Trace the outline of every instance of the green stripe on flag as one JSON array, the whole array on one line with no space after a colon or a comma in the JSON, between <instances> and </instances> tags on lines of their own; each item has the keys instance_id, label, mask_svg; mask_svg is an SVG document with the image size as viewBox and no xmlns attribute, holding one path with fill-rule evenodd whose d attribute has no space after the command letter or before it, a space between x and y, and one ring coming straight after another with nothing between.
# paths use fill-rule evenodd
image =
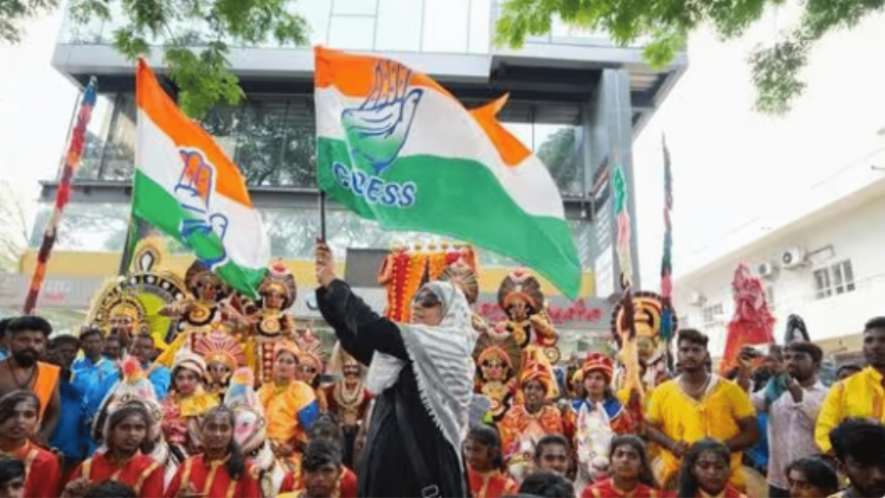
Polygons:
<instances>
[{"instance_id":1,"label":"green stripe on flag","mask_svg":"<svg viewBox=\"0 0 885 498\"><path fill-rule=\"evenodd\" d=\"M195 230L186 238L181 236L180 229L182 221L190 219L199 221L199 217L184 210L177 199L139 170L136 170L133 192L133 214L150 223L164 233L174 238L188 247L202 260L218 258L225 253L223 242L214 231L207 234ZM255 269L239 266L229 260L222 265L215 268L214 272L230 285L252 299L258 299L257 289L265 274L265 268Z\"/></svg>"},{"instance_id":2,"label":"green stripe on flag","mask_svg":"<svg viewBox=\"0 0 885 498\"><path fill-rule=\"evenodd\" d=\"M393 166L378 177L384 184L375 183L372 197L375 202L369 202L364 188L359 188L365 195L358 195L344 186L332 168L336 162L352 169L349 151L345 141L318 137L318 187L363 217L378 221L383 228L402 230L430 232L461 239L514 259L536 270L571 298L576 298L579 292L581 279L580 263L567 222L562 219L527 214L508 194L488 168L477 161L424 155L400 157ZM395 196L385 189L392 184L404 185L410 181L415 187L414 204L406 207L386 205L382 199L392 200ZM409 198L400 196L400 200L406 205Z\"/></svg>"}]
</instances>

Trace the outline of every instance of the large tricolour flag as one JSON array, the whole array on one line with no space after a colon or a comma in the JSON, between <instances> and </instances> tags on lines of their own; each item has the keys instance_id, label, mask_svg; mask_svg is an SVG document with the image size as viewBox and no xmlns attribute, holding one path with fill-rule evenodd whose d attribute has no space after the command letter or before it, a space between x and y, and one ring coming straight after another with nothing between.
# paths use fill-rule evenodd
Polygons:
<instances>
[{"instance_id":1,"label":"large tricolour flag","mask_svg":"<svg viewBox=\"0 0 885 498\"><path fill-rule=\"evenodd\" d=\"M499 123L495 116L506 101L506 97L471 112L434 80L392 60L349 54L318 47L316 51L315 92L318 147L318 187L363 217L378 221L383 228L430 232L455 237L512 258L538 271L567 295L576 297L580 288L581 270L578 254L566 221L561 196L545 165Z\"/></svg>"},{"instance_id":2,"label":"large tricolour flag","mask_svg":"<svg viewBox=\"0 0 885 498\"><path fill-rule=\"evenodd\" d=\"M148 222L192 249L201 262L238 290L254 298L270 258L270 245L258 212L253 208L244 180L235 164L228 159L209 134L195 122L183 114L160 86L145 60L139 60L137 70L137 89L138 123L136 150L136 167L133 191L133 214Z\"/></svg>"}]
</instances>

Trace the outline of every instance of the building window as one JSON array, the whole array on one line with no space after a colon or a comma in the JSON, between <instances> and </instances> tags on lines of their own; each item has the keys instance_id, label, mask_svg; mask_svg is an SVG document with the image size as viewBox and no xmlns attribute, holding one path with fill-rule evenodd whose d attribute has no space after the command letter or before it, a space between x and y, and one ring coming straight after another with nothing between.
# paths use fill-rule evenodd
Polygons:
<instances>
[{"instance_id":1,"label":"building window","mask_svg":"<svg viewBox=\"0 0 885 498\"><path fill-rule=\"evenodd\" d=\"M718 303L713 305L709 306L703 308L703 316L705 325L708 326L714 325L720 318L724 313L723 303Z\"/></svg>"},{"instance_id":2,"label":"building window","mask_svg":"<svg viewBox=\"0 0 885 498\"><path fill-rule=\"evenodd\" d=\"M845 260L826 267L817 269L813 273L816 299L824 299L836 295L854 291L856 287L854 281L853 270L852 265L850 260Z\"/></svg>"}]
</instances>

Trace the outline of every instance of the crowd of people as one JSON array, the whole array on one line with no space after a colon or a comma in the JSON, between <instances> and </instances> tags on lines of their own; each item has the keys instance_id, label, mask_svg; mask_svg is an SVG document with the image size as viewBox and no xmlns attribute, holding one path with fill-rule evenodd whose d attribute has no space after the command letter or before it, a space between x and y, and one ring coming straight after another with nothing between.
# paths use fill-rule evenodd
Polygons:
<instances>
[{"instance_id":1,"label":"crowd of people","mask_svg":"<svg viewBox=\"0 0 885 498\"><path fill-rule=\"evenodd\" d=\"M633 307L616 307L613 336L621 354L595 352L568 360L560 358L555 327L547 315L540 283L526 271L514 271L500 286L499 303L507 319L489 325L472 310L478 294L475 263L464 251L425 260L423 277L395 273L400 250L382 268L379 281L388 286L387 310L379 316L337 276L331 250L320 241L316 250L317 307L338 341L331 349L288 313L296 298L295 278L279 263L270 267L254 301L232 291L219 277L195 262L183 278L148 269L109 284L97 298L88 323L76 334L54 333L52 324L39 316L12 317L0 323L0 497L88 497L294 497L305 498L406 496L495 498L505 496L647 498L651 497L852 498L885 496L885 317L867 321L862 335L866 367L840 365L837 381L828 387L820 378L823 350L804 337L767 350L744 349L736 368L724 377L714 373L706 335L683 327L670 342L660 337L654 311L661 307L652 293L637 293ZM635 338L620 334L621 313L635 313ZM624 351L635 351L638 362L625 358Z\"/></svg>"}]
</instances>

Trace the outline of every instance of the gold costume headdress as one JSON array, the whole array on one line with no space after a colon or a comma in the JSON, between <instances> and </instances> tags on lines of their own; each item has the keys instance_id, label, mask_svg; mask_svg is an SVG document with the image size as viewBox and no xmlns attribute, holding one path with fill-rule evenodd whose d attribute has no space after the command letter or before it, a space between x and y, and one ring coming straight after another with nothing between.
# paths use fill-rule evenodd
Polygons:
<instances>
[{"instance_id":1,"label":"gold costume headdress","mask_svg":"<svg viewBox=\"0 0 885 498\"><path fill-rule=\"evenodd\" d=\"M199 336L196 341L193 348L194 352L203 358L207 365L214 362L219 362L224 364L233 372L238 368L246 365L247 361L245 352L241 344L233 337L229 335L222 330L215 330L209 333Z\"/></svg>"},{"instance_id":2,"label":"gold costume headdress","mask_svg":"<svg viewBox=\"0 0 885 498\"><path fill-rule=\"evenodd\" d=\"M523 300L531 309L528 314L540 312L544 307L545 301L540 282L526 270L521 268L515 270L502 281L498 294L498 301L500 308L506 312L515 301L519 300Z\"/></svg>"},{"instance_id":3,"label":"gold costume headdress","mask_svg":"<svg viewBox=\"0 0 885 498\"><path fill-rule=\"evenodd\" d=\"M193 296L198 298L200 295L200 290L205 286L210 285L216 287L216 301L222 300L230 295L232 290L220 277L210 270L205 267L199 260L195 260L190 266L185 274L185 284Z\"/></svg>"},{"instance_id":4,"label":"gold costume headdress","mask_svg":"<svg viewBox=\"0 0 885 498\"><path fill-rule=\"evenodd\" d=\"M307 331L298 338L297 342L302 351L298 358L301 364L308 364L314 367L318 376L324 372L326 359L324 350L321 341L312 332Z\"/></svg>"},{"instance_id":5,"label":"gold costume headdress","mask_svg":"<svg viewBox=\"0 0 885 498\"><path fill-rule=\"evenodd\" d=\"M510 371L506 378L515 377L520 371L522 366L521 362L522 356L519 346L516 343L512 336L508 335L501 339L496 338L488 334L479 335L473 354L477 370L478 379L482 368L492 362L498 361Z\"/></svg>"},{"instance_id":6,"label":"gold costume headdress","mask_svg":"<svg viewBox=\"0 0 885 498\"><path fill-rule=\"evenodd\" d=\"M147 329L145 321L146 311L144 303L140 300L136 289L129 288L127 281L123 276L118 278L108 281L93 300L90 314L87 322L96 326L106 335L110 332L112 320L121 317L125 317L131 320L134 328L133 332L137 333L143 329Z\"/></svg>"},{"instance_id":7,"label":"gold costume headdress","mask_svg":"<svg viewBox=\"0 0 885 498\"><path fill-rule=\"evenodd\" d=\"M259 293L262 297L271 292L275 292L283 296L284 300L282 310L290 308L295 302L297 295L297 286L294 276L288 268L279 260L271 264L266 270L266 274L259 287ZM259 303L262 307L264 303Z\"/></svg>"},{"instance_id":8,"label":"gold costume headdress","mask_svg":"<svg viewBox=\"0 0 885 498\"><path fill-rule=\"evenodd\" d=\"M110 329L112 317L126 316L133 321L134 333L148 331L153 337L158 348L164 349L175 333L174 321L167 317L160 316L159 310L165 306L187 298L187 291L183 280L173 273L159 268L165 252L165 242L157 236L149 236L142 240L136 248L131 272L125 276L108 281L93 299L88 323L95 325L107 333Z\"/></svg>"},{"instance_id":9,"label":"gold costume headdress","mask_svg":"<svg viewBox=\"0 0 885 498\"><path fill-rule=\"evenodd\" d=\"M661 321L662 303L660 295L645 290L633 293L634 323L638 338L646 338L658 341L661 328ZM611 330L616 341L620 344L623 338L628 332L625 311L622 300L613 308L611 323ZM673 329L678 331L678 320L674 314L673 319Z\"/></svg>"}]
</instances>

